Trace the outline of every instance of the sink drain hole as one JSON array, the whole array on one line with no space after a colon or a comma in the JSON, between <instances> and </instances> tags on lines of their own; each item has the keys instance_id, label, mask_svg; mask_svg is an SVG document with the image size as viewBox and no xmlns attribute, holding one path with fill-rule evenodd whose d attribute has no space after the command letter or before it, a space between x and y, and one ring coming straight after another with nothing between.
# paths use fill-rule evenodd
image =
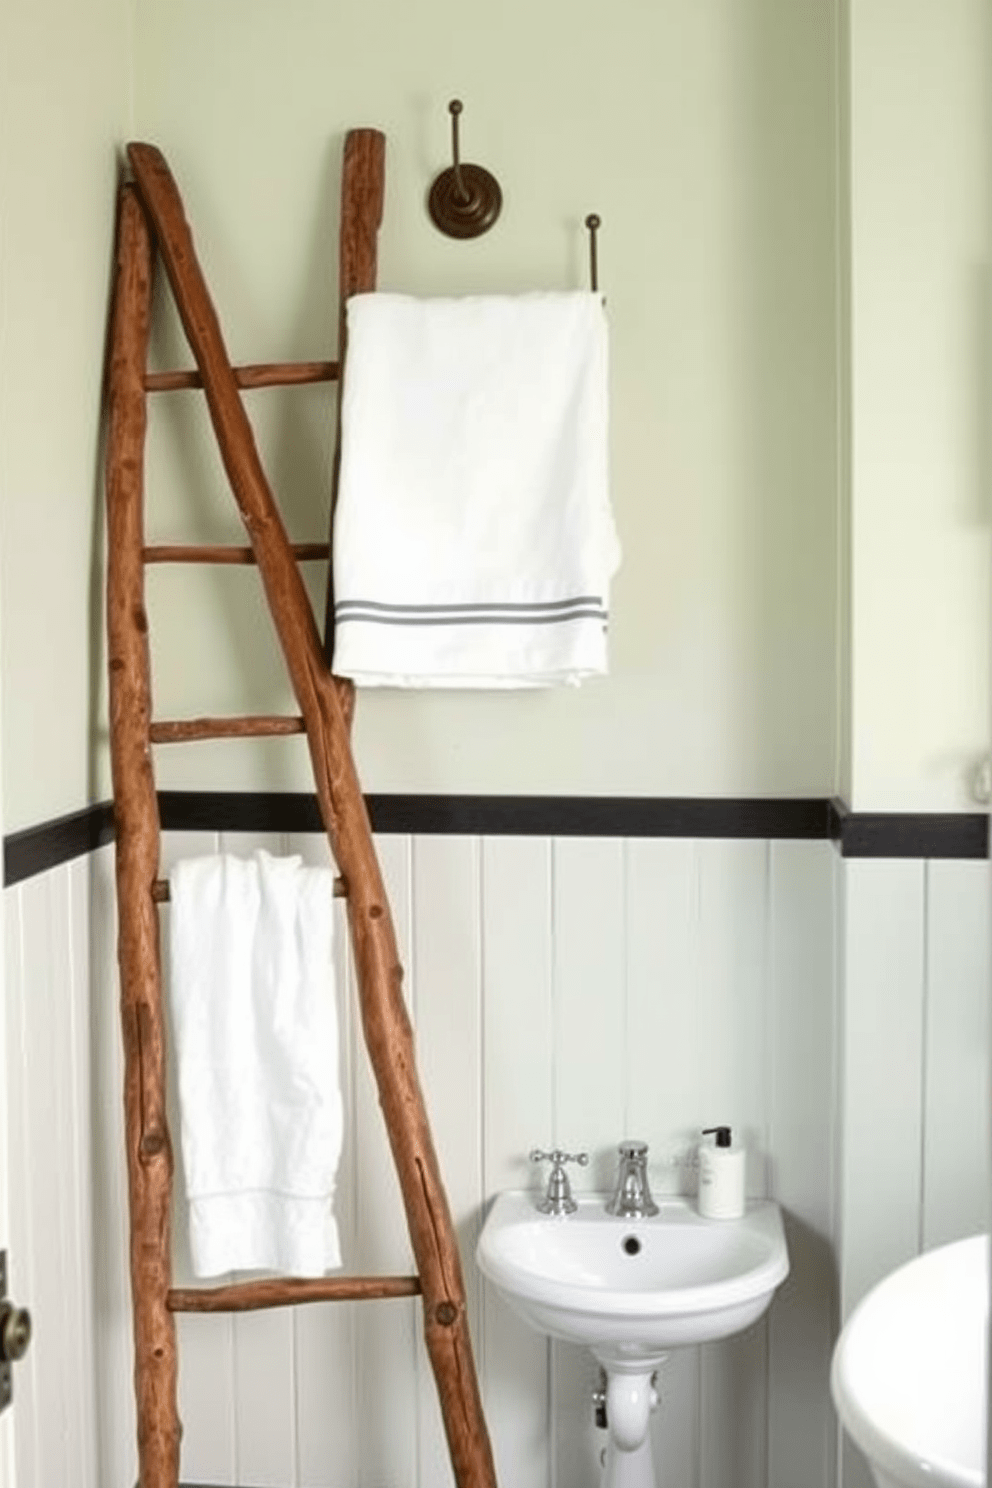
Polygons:
<instances>
[{"instance_id":1,"label":"sink drain hole","mask_svg":"<svg viewBox=\"0 0 992 1488\"><path fill-rule=\"evenodd\" d=\"M639 1254L642 1248L642 1243L636 1235L629 1235L621 1242L623 1251L628 1255L632 1256Z\"/></svg>"}]
</instances>

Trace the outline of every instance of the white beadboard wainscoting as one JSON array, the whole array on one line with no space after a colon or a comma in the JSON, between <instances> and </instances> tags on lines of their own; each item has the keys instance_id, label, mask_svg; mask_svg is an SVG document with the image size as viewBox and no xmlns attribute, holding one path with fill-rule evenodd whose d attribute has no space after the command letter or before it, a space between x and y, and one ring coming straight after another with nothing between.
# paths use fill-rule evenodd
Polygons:
<instances>
[{"instance_id":1,"label":"white beadboard wainscoting","mask_svg":"<svg viewBox=\"0 0 992 1488\"><path fill-rule=\"evenodd\" d=\"M988 862L851 860L844 863L845 877L840 1058L843 1085L838 1120L840 1151L837 1251L842 1321L877 1280L921 1251L989 1228L992 1179L989 1082L990 898ZM874 1488L862 1454L844 1437L840 1475L841 1488Z\"/></svg>"},{"instance_id":2,"label":"white beadboard wainscoting","mask_svg":"<svg viewBox=\"0 0 992 1488\"><path fill-rule=\"evenodd\" d=\"M428 1107L463 1251L478 1363L502 1488L595 1488L602 1437L591 1421L592 1358L529 1333L477 1275L471 1255L488 1199L501 1188L537 1184L526 1154L536 1144L589 1149L591 1166L574 1174L577 1187L608 1188L618 1139L638 1135L651 1143L651 1183L660 1192L693 1187L686 1158L702 1125L731 1122L750 1147L749 1190L775 1196L786 1210L793 1271L766 1318L735 1340L671 1356L653 1428L666 1482L696 1488L861 1488L862 1464L843 1450L828 1396L828 1363L839 1320L877 1276L918 1250L987 1224L988 887L986 862L843 861L829 842L388 835L377 839L396 918ZM112 849L106 848L6 889L6 967L14 1129L12 1283L35 1312L36 1342L15 1380L20 1488L131 1488L135 1473L116 976ZM452 1482L415 1301L317 1306L230 1318L180 1318L184 1481L258 1488L439 1488ZM411 1265L404 1218L361 1040L343 935L339 941L347 1135L337 1203L348 1270L404 1270ZM164 861L221 847L241 853L260 845L324 860L322 838L167 833ZM176 1213L176 1279L188 1279L182 1202Z\"/></svg>"}]
</instances>

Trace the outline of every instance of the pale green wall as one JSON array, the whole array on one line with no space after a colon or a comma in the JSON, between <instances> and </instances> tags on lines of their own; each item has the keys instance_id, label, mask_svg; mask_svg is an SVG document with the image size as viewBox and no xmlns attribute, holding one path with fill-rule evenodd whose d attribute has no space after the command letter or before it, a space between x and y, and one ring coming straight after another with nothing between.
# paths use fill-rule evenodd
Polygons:
<instances>
[{"instance_id":1,"label":"pale green wall","mask_svg":"<svg viewBox=\"0 0 992 1488\"><path fill-rule=\"evenodd\" d=\"M97 415L107 293L116 148L135 130L163 145L181 182L235 357L323 354L334 347L336 196L341 135L352 124L378 124L390 137L381 283L421 293L583 284L585 212L602 213L601 266L612 328L614 492L626 557L614 591L613 675L579 691L526 697L364 695L356 739L370 789L823 794L840 785L859 808L966 806L965 771L987 742L987 485L988 55L985 0L852 0L849 43L834 0L624 0L608 13L593 5L315 0L139 0L116 0L0 0L0 612L5 830L50 818L107 795L103 689ZM289 706L265 623L249 605L250 577L174 574L153 580L158 711ZM209 442L174 397L158 404L151 444L152 532L230 531L230 504ZM254 397L275 482L299 536L323 529L331 423L326 392ZM499 174L507 200L501 223L478 244L452 244L429 225L422 195L447 153L446 101L465 97L464 150ZM162 758L163 784L306 787L302 748L247 746ZM171 361L174 326L160 315L159 352Z\"/></svg>"},{"instance_id":2,"label":"pale green wall","mask_svg":"<svg viewBox=\"0 0 992 1488\"><path fill-rule=\"evenodd\" d=\"M341 136L351 124L378 124L389 136L381 286L421 293L582 286L586 276L585 213L602 214L601 267L612 333L614 495L625 558L614 592L612 677L574 692L508 696L363 694L357 731L359 762L369 789L676 794L826 793L835 781L835 8L822 0L625 0L608 10L573 0L335 4L322 0L144 0L137 10L137 128L163 147L178 176L235 357L321 354L333 347L336 194ZM161 710L288 705L265 629L247 603L251 580L239 572L199 584L180 574L155 577L155 593L182 597L180 626L156 629ZM282 496L299 536L323 530L331 417L327 395L267 395L264 435ZM447 100L464 97L463 150L501 178L506 210L491 235L475 243L451 243L430 225L422 200L448 149ZM160 756L163 783L256 787L307 785L303 752L248 746ZM178 493L179 476L209 470L199 485L221 484L176 399L157 412L151 480L157 531L191 530Z\"/></svg>"},{"instance_id":3,"label":"pale green wall","mask_svg":"<svg viewBox=\"0 0 992 1488\"><path fill-rule=\"evenodd\" d=\"M850 255L851 289L851 758L848 798L858 809L935 810L967 807L969 772L989 748L989 508L992 471L992 315L989 195L992 164L989 105L992 53L987 0L851 0L850 130L851 138Z\"/></svg>"},{"instance_id":4,"label":"pale green wall","mask_svg":"<svg viewBox=\"0 0 992 1488\"><path fill-rule=\"evenodd\" d=\"M110 272L118 145L130 129L131 64L129 0L0 0L0 629L2 684L3 817L6 832L83 806L93 797L91 667L99 594L93 595L94 551L101 548L98 511L98 441L100 388Z\"/></svg>"}]
</instances>

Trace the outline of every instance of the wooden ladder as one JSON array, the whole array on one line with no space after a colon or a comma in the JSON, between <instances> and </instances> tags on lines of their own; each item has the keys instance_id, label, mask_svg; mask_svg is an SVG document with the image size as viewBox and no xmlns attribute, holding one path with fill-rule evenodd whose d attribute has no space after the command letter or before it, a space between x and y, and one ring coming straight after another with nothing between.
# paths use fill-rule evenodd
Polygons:
<instances>
[{"instance_id":1,"label":"wooden ladder","mask_svg":"<svg viewBox=\"0 0 992 1488\"><path fill-rule=\"evenodd\" d=\"M328 545L292 547L263 471L239 388L330 380L344 358L344 302L350 294L375 287L377 231L382 213L385 141L377 130L355 130L346 137L342 181L339 362L231 367L176 186L162 154L150 144L131 144L127 151L134 180L120 188L110 356L107 475L109 691L119 929L118 946L125 1067L125 1107L140 1488L178 1488L179 1438L175 1312L236 1311L317 1301L422 1295L425 1334L458 1488L495 1488L495 1472L473 1361L457 1242L420 1089L393 924L349 741L354 689L332 675L298 566L300 558L328 555ZM160 821L150 746L164 741L297 733L306 731L319 806L347 902L363 1028L405 1205L417 1275L256 1281L210 1289L172 1289L170 1256L170 1214L173 1161L166 1113L164 1024L157 906L169 893L159 874ZM257 563L301 716L153 722L143 566L161 561ZM202 386L225 468L249 537L250 548L148 548L143 535L144 445L149 391ZM198 371L157 374L146 371L155 243L164 265Z\"/></svg>"}]
</instances>

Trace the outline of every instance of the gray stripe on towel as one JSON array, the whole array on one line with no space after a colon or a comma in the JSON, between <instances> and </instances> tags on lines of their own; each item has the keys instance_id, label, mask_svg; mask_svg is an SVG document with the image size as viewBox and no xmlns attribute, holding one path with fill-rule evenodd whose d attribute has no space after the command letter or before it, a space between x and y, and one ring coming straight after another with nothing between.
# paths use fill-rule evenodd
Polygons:
<instances>
[{"instance_id":1,"label":"gray stripe on towel","mask_svg":"<svg viewBox=\"0 0 992 1488\"><path fill-rule=\"evenodd\" d=\"M405 626L486 624L493 625L526 625L562 623L585 618L597 619L606 622L609 617L604 609L586 609L554 614L535 614L495 615L491 613L414 615L370 613L359 612L350 614L335 613L336 624L367 623Z\"/></svg>"},{"instance_id":2,"label":"gray stripe on towel","mask_svg":"<svg viewBox=\"0 0 992 1488\"><path fill-rule=\"evenodd\" d=\"M441 604L389 603L359 599L338 601L335 610L364 609L391 612L428 612L499 611L548 611L572 608L578 606L602 606L602 598L597 595L584 595L571 598L551 601L515 602L461 602Z\"/></svg>"},{"instance_id":3,"label":"gray stripe on towel","mask_svg":"<svg viewBox=\"0 0 992 1488\"><path fill-rule=\"evenodd\" d=\"M578 618L607 619L607 612L599 596L580 596L570 599L539 602L510 602L431 604L389 604L375 601L353 600L339 601L335 606L335 617L337 621L360 620L376 623L409 624L458 624L551 623Z\"/></svg>"}]
</instances>

